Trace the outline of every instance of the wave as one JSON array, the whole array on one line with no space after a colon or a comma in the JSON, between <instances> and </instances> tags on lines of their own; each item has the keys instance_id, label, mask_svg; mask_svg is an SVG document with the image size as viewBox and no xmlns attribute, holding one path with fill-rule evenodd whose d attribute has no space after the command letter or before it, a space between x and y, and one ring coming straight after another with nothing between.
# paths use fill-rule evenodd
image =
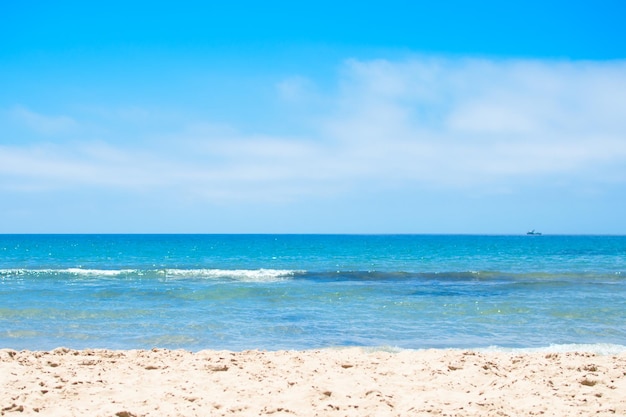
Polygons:
<instances>
[{"instance_id":1,"label":"wave","mask_svg":"<svg viewBox=\"0 0 626 417\"><path fill-rule=\"evenodd\" d=\"M165 269L158 271L168 278L194 278L217 279L230 279L238 281L259 282L264 282L280 280L292 277L298 273L302 273L302 271L269 269L238 269L234 270L220 269Z\"/></svg>"},{"instance_id":2,"label":"wave","mask_svg":"<svg viewBox=\"0 0 626 417\"><path fill-rule=\"evenodd\" d=\"M581 352L592 353L598 355L617 355L626 353L626 345L605 343L587 344L577 344L552 344L544 347L528 348L508 348L496 346L490 346L486 348L470 349L473 350L483 352L502 352L525 353L566 353Z\"/></svg>"},{"instance_id":3,"label":"wave","mask_svg":"<svg viewBox=\"0 0 626 417\"><path fill-rule=\"evenodd\" d=\"M56 269L52 268L44 269L14 268L0 269L0 280L6 279L34 277L39 278L52 277L87 278L127 278L186 279L227 280L249 282L271 282L289 279L306 279L324 282L347 281L371 282L378 281L407 281L405 280L460 282L469 281L500 282L505 281L521 283L580 280L611 283L624 282L624 275L620 270L611 273L575 272L522 272L476 271L420 272L392 271L371 271L349 270L315 271L264 268L254 269L185 268L171 268L135 269L131 268L115 269L98 269L75 267Z\"/></svg>"},{"instance_id":4,"label":"wave","mask_svg":"<svg viewBox=\"0 0 626 417\"><path fill-rule=\"evenodd\" d=\"M359 346L359 348L367 352L373 352L382 351L392 353L400 353L406 351L419 351L436 349L440 349L450 351L471 351L481 353L508 353L531 354L536 353L540 354L557 353L561 354L574 353L589 353L602 356L609 355L618 355L626 353L626 345L607 343L596 343L582 344L572 343L570 344L552 344L540 347L506 347L494 345L486 347L457 347L447 348L443 347L411 348L405 348L387 345L383 346ZM346 349L353 348L353 346L340 346L333 349Z\"/></svg>"},{"instance_id":5,"label":"wave","mask_svg":"<svg viewBox=\"0 0 626 417\"><path fill-rule=\"evenodd\" d=\"M51 269L29 269L20 268L16 269L0 269L0 279L36 277L41 278L49 277L96 278L113 278L117 277L138 278L183 279L204 279L229 280L251 282L268 282L282 280L293 276L302 271L271 269L206 269L202 268L194 269L161 268L157 269L93 269L73 268Z\"/></svg>"},{"instance_id":6,"label":"wave","mask_svg":"<svg viewBox=\"0 0 626 417\"><path fill-rule=\"evenodd\" d=\"M299 273L294 276L303 279L311 279L321 281L358 281L363 282L372 281L405 281L409 280L420 281L453 282L498 282L527 283L538 283L556 281L568 281L573 282L582 280L587 281L613 283L625 281L625 275L618 271L609 273L605 272L520 272L498 271L453 271L431 272L389 271L364 271L354 270L340 271L308 271Z\"/></svg>"},{"instance_id":7,"label":"wave","mask_svg":"<svg viewBox=\"0 0 626 417\"><path fill-rule=\"evenodd\" d=\"M16 268L14 269L0 269L0 278L27 276L64 275L87 276L91 276L110 277L133 274L138 272L138 270L132 269L109 270L99 269L68 268L60 269L34 269Z\"/></svg>"},{"instance_id":8,"label":"wave","mask_svg":"<svg viewBox=\"0 0 626 417\"><path fill-rule=\"evenodd\" d=\"M504 347L495 345L486 347L466 347L444 348L439 347L435 349L442 349L450 351L471 351L481 353L490 353L539 354L557 353L561 354L574 353L588 353L603 356L626 354L626 345L606 343L584 344L573 344L552 344L541 347ZM372 352L383 351L391 353L400 353L406 351L413 351L432 350L432 347L415 349L409 348L403 348L395 346L361 346L360 348L367 352ZM336 347L336 349L347 349L353 347Z\"/></svg>"}]
</instances>

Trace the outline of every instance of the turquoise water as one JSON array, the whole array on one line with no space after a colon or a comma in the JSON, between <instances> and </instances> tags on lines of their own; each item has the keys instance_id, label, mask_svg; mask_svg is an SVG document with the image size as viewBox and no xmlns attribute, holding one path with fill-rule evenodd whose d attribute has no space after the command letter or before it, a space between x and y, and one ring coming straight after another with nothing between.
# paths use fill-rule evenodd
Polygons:
<instances>
[{"instance_id":1,"label":"turquoise water","mask_svg":"<svg viewBox=\"0 0 626 417\"><path fill-rule=\"evenodd\" d=\"M59 346L75 348L183 348L191 350L212 349L303 349L340 346L419 348L542 348L575 344L626 346L626 236L560 236L326 235L0 235L0 347L19 349L52 349Z\"/></svg>"}]
</instances>

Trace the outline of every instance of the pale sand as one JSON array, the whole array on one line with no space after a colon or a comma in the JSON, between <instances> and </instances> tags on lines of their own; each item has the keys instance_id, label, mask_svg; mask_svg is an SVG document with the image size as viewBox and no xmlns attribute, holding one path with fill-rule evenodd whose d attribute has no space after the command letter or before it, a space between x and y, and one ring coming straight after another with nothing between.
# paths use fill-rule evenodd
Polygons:
<instances>
[{"instance_id":1,"label":"pale sand","mask_svg":"<svg viewBox=\"0 0 626 417\"><path fill-rule=\"evenodd\" d=\"M151 351L57 350L50 352L0 350L0 407L2 415L89 416L373 416L530 416L626 416L626 353L610 356L597 356L589 353L529 354L505 353L480 353L442 350L387 352L368 352L354 348L310 351L245 352L205 351L194 353L156 349Z\"/></svg>"}]
</instances>

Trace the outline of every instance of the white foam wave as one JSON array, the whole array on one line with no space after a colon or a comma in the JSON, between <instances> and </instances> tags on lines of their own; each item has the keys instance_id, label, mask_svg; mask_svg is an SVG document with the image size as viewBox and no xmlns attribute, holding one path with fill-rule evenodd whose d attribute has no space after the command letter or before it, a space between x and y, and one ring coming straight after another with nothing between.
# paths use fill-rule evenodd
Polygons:
<instances>
[{"instance_id":1,"label":"white foam wave","mask_svg":"<svg viewBox=\"0 0 626 417\"><path fill-rule=\"evenodd\" d=\"M216 279L227 279L250 282L267 282L283 280L291 277L299 271L291 270L263 269L240 269L236 270L214 269L165 269L162 273L168 278L193 278Z\"/></svg>"},{"instance_id":2,"label":"white foam wave","mask_svg":"<svg viewBox=\"0 0 626 417\"><path fill-rule=\"evenodd\" d=\"M544 347L522 348L517 348L497 346L493 346L477 348L465 348L461 347L447 348L443 347L431 348L403 348L395 346L383 346L361 347L368 352L383 351L393 353L399 353L405 351L421 351L434 349L452 351L471 351L481 353L510 353L529 354L536 353L540 354L545 353L589 353L602 356L609 355L618 355L626 353L626 345L603 343L595 344L552 344Z\"/></svg>"},{"instance_id":3,"label":"white foam wave","mask_svg":"<svg viewBox=\"0 0 626 417\"><path fill-rule=\"evenodd\" d=\"M530 348L507 348L496 346L492 346L480 349L472 349L481 352L503 352L536 353L560 353L583 352L591 353L599 355L614 355L621 354L626 352L626 345L600 343L595 344L553 344L544 347Z\"/></svg>"},{"instance_id":4,"label":"white foam wave","mask_svg":"<svg viewBox=\"0 0 626 417\"><path fill-rule=\"evenodd\" d=\"M20 268L18 269L0 269L0 275L4 276L13 275L42 275L46 274L53 275L66 274L80 276L116 276L136 273L139 271L132 269L111 270L95 269L72 268L58 269L28 269Z\"/></svg>"},{"instance_id":5,"label":"white foam wave","mask_svg":"<svg viewBox=\"0 0 626 417\"><path fill-rule=\"evenodd\" d=\"M97 269L71 268L63 269L0 269L0 277L34 275L38 276L45 275L67 275L89 277L111 277L132 275L141 276L154 276L163 277L169 279L184 279L188 278L205 279L225 279L248 282L269 282L283 280L288 278L299 272L294 270L264 269L180 269L172 268L147 270L133 269L119 269L115 270Z\"/></svg>"},{"instance_id":6,"label":"white foam wave","mask_svg":"<svg viewBox=\"0 0 626 417\"><path fill-rule=\"evenodd\" d=\"M137 273L137 270L132 269L112 270L90 269L73 268L69 268L64 270L60 270L61 273L66 273L78 275L93 276L116 276Z\"/></svg>"}]
</instances>

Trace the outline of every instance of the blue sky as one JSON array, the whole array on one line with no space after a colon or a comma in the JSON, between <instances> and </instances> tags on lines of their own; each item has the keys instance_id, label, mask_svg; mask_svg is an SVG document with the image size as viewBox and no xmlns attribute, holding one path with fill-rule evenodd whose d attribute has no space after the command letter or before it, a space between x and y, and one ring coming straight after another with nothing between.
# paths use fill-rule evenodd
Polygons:
<instances>
[{"instance_id":1,"label":"blue sky","mask_svg":"<svg viewBox=\"0 0 626 417\"><path fill-rule=\"evenodd\" d=\"M99 5L75 1L44 2L27 1L0 3L0 233L173 233L522 233L533 227L547 233L626 234L626 54L625 3L620 1L432 2L236 2L216 5L211 2L112 1Z\"/></svg>"}]
</instances>

